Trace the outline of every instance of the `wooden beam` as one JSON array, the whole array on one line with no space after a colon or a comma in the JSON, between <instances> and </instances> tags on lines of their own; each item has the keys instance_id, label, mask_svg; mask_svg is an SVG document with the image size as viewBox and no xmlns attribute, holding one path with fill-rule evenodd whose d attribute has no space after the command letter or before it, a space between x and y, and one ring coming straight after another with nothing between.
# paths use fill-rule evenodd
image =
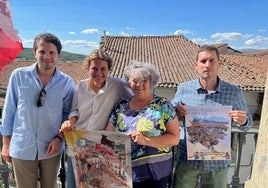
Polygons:
<instances>
[{"instance_id":1,"label":"wooden beam","mask_svg":"<svg viewBox=\"0 0 268 188\"><path fill-rule=\"evenodd\" d=\"M256 149L254 156L253 168L251 178L247 181L245 183L245 188L262 188L267 187L268 183L268 135L267 137L268 129L268 71L267 73L264 97L262 109L261 118L257 142Z\"/></svg>"}]
</instances>

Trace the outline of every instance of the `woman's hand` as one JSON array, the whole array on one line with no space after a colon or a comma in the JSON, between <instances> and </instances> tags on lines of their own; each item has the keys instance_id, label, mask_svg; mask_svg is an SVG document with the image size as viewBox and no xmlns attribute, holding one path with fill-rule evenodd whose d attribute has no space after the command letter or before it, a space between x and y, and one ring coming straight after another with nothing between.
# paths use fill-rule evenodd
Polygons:
<instances>
[{"instance_id":1,"label":"woman's hand","mask_svg":"<svg viewBox=\"0 0 268 188\"><path fill-rule=\"evenodd\" d=\"M146 137L139 131L134 131L128 134L128 136L130 136L133 141L134 142L140 145L146 145Z\"/></svg>"},{"instance_id":2,"label":"woman's hand","mask_svg":"<svg viewBox=\"0 0 268 188\"><path fill-rule=\"evenodd\" d=\"M74 126L78 119L78 117L76 116L71 117L69 120L64 121L60 128L59 133L62 134L67 131L71 131L75 130L75 126Z\"/></svg>"},{"instance_id":3,"label":"woman's hand","mask_svg":"<svg viewBox=\"0 0 268 188\"><path fill-rule=\"evenodd\" d=\"M71 131L75 130L74 124L69 120L65 120L67 121L64 121L62 125L61 124L60 132Z\"/></svg>"},{"instance_id":4,"label":"woman's hand","mask_svg":"<svg viewBox=\"0 0 268 188\"><path fill-rule=\"evenodd\" d=\"M128 137L129 135L133 141L134 142L140 145L148 146L157 148L166 147L170 147L178 144L180 138L180 134L178 118L175 117L174 119L166 124L166 132L163 134L158 136L152 137L148 137L143 135L142 132L138 131L134 131L130 133L128 133Z\"/></svg>"}]
</instances>

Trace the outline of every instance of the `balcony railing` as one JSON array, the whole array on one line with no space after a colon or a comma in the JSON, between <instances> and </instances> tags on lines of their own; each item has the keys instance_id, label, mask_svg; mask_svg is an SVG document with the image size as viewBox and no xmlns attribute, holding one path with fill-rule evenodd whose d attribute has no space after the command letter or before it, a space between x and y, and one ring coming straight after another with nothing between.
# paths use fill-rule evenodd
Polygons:
<instances>
[{"instance_id":1,"label":"balcony railing","mask_svg":"<svg viewBox=\"0 0 268 188\"><path fill-rule=\"evenodd\" d=\"M230 187L235 188L239 188L244 185L240 181L239 174L241 166L242 152L243 146L246 140L246 136L249 135L253 135L254 139L254 152L255 150L257 142L259 126L255 126L256 124L251 128L251 129L245 132L244 131L240 131L237 127L233 127L232 130L232 136L235 140L235 143L233 142L235 145L236 149L236 155L235 160L234 173L231 180L230 185ZM246 179L250 179L252 171L253 163L253 159L254 153L251 156L250 162L249 166L250 166L250 174L248 178Z\"/></svg>"},{"instance_id":2,"label":"balcony railing","mask_svg":"<svg viewBox=\"0 0 268 188\"><path fill-rule=\"evenodd\" d=\"M236 127L232 127L232 136L233 138L232 143L234 148L236 148L236 149L232 151L236 151L235 163L233 176L232 176L230 184L230 187L235 188L240 188L244 184L240 182L239 173L241 165L242 152L244 141L245 143L246 136L250 134L254 136L254 145L256 146L258 134L258 125L259 123L257 121L251 129L245 132L241 131ZM0 177L2 177L3 182L0 182L1 183L5 185L4 186L5 188L9 188L9 184L10 184L9 180L10 174L13 171L10 167L1 157L0 168ZM64 166L65 162L64 158L62 158L60 171L58 176L61 183L61 188L65 188L65 170ZM251 176L251 172L253 163L253 155L252 153L252 158L250 164L250 174ZM2 137L0 134L0 150L2 147ZM0 185L1 188L1 184Z\"/></svg>"}]
</instances>

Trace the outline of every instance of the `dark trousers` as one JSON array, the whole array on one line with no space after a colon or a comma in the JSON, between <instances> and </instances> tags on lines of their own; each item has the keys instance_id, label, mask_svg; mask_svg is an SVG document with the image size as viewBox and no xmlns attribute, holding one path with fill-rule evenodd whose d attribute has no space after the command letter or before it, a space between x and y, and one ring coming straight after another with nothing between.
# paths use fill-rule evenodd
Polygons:
<instances>
[{"instance_id":1,"label":"dark trousers","mask_svg":"<svg viewBox=\"0 0 268 188\"><path fill-rule=\"evenodd\" d=\"M133 188L167 188L167 186L169 182L170 176L167 176L160 179L161 180L156 180L150 179L140 182L133 182Z\"/></svg>"}]
</instances>

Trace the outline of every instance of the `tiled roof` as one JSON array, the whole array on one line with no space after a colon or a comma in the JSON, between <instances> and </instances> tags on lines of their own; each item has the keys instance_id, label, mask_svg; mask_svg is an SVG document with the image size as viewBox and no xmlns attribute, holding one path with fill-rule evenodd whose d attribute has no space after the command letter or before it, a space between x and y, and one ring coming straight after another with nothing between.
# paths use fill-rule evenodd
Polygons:
<instances>
[{"instance_id":1,"label":"tiled roof","mask_svg":"<svg viewBox=\"0 0 268 188\"><path fill-rule=\"evenodd\" d=\"M199 46L187 39L182 36L149 36L127 37L120 37L106 36L101 38L100 48L108 52L112 57L114 61L113 72L112 72L114 76L122 77L124 68L130 63L130 60L134 60L153 63L160 73L159 87L164 87L173 88L177 87L178 82L192 79L197 77L196 73L193 70L193 64L195 57L195 53Z\"/></svg>"},{"instance_id":2,"label":"tiled roof","mask_svg":"<svg viewBox=\"0 0 268 188\"><path fill-rule=\"evenodd\" d=\"M65 73L69 75L73 78L75 82L78 82L79 80L87 78L88 76L86 69L84 67L83 62L62 62L58 63L58 68ZM0 88L6 88L8 83L9 78L13 70L19 67L23 67L31 65L36 61L23 61L17 60L6 66L0 76Z\"/></svg>"},{"instance_id":3,"label":"tiled roof","mask_svg":"<svg viewBox=\"0 0 268 188\"><path fill-rule=\"evenodd\" d=\"M113 57L114 61L113 75L121 77L123 76L124 67L129 64L130 60L135 60L153 63L160 72L160 76L159 87L177 88L177 83L197 78L197 75L194 68L194 64L196 52L199 46L182 36L149 36L131 37L105 36L101 38L100 48L104 49ZM244 55L233 55L221 54L221 58L223 59L224 63L219 73L220 78L240 86L243 90L258 91L264 91L266 76L266 72L268 68L268 59L266 59Z\"/></svg>"},{"instance_id":4,"label":"tiled roof","mask_svg":"<svg viewBox=\"0 0 268 188\"><path fill-rule=\"evenodd\" d=\"M222 54L240 54L243 53L239 51L234 49L229 46L228 45L228 44L219 43L217 44L212 44L217 48L218 48L219 53Z\"/></svg>"},{"instance_id":5,"label":"tiled roof","mask_svg":"<svg viewBox=\"0 0 268 188\"><path fill-rule=\"evenodd\" d=\"M178 83L189 80L194 79L198 77L194 67L195 55L199 46L182 36L152 36L130 37L126 37L106 36L101 39L100 47L108 52L112 56L114 63L111 75L118 77L123 77L123 70L130 62L130 60L135 60L147 62L151 62L159 70L160 74L159 87L176 88ZM233 55L221 54L221 59L223 59L223 65L218 75L223 79L239 86L244 90L249 91L257 91L264 92L265 87L266 73L268 69L268 58L262 58L254 56L244 55ZM62 62L58 64L58 68L73 78L77 82L88 77L88 74L83 65L82 62ZM27 66L35 62L16 61L6 66L0 78L0 88L6 88L10 74L16 67Z\"/></svg>"},{"instance_id":6,"label":"tiled roof","mask_svg":"<svg viewBox=\"0 0 268 188\"><path fill-rule=\"evenodd\" d=\"M253 57L248 55L227 55L225 54L220 56L223 61L223 65L221 69L220 70L220 76L224 79L230 82L239 86L244 90L249 91L264 91L265 89L265 83L267 75L268 65L268 58Z\"/></svg>"},{"instance_id":7,"label":"tiled roof","mask_svg":"<svg viewBox=\"0 0 268 188\"><path fill-rule=\"evenodd\" d=\"M262 50L257 52L251 53L249 54L252 55L260 57L264 57L268 58L268 49L264 50Z\"/></svg>"}]
</instances>

